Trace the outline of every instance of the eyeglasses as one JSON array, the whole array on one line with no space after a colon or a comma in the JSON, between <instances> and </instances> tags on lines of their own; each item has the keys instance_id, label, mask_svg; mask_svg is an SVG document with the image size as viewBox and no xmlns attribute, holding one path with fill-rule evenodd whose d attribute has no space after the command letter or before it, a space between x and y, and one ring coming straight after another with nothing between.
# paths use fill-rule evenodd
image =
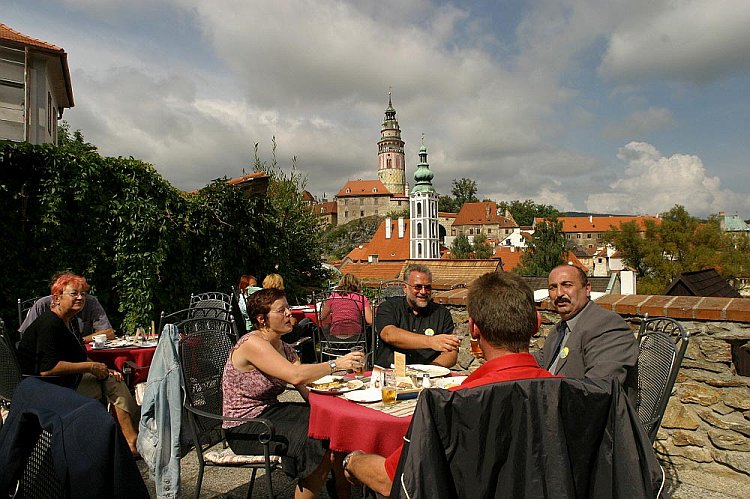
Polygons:
<instances>
[{"instance_id":1,"label":"eyeglasses","mask_svg":"<svg viewBox=\"0 0 750 499\"><path fill-rule=\"evenodd\" d=\"M72 291L68 291L61 293L72 297L78 297L78 296L82 297L86 297L87 293L83 291L82 291L70 290Z\"/></svg>"},{"instance_id":2,"label":"eyeglasses","mask_svg":"<svg viewBox=\"0 0 750 499\"><path fill-rule=\"evenodd\" d=\"M419 284L413 285L406 283L406 285L416 290L417 291L421 291L423 290L427 292L431 292L432 291L432 287L431 285Z\"/></svg>"},{"instance_id":3,"label":"eyeglasses","mask_svg":"<svg viewBox=\"0 0 750 499\"><path fill-rule=\"evenodd\" d=\"M280 309L274 310L270 310L270 312L284 314L288 311L291 312L291 309L288 307L290 306L287 306Z\"/></svg>"}]
</instances>

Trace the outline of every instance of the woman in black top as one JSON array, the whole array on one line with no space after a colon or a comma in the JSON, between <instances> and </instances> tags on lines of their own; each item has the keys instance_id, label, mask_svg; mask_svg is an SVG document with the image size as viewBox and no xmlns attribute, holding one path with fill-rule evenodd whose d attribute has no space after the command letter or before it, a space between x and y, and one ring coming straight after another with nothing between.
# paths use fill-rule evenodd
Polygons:
<instances>
[{"instance_id":1,"label":"woman in black top","mask_svg":"<svg viewBox=\"0 0 750 499\"><path fill-rule=\"evenodd\" d=\"M96 398L101 398L103 389L107 398L114 406L118 421L133 454L137 454L136 442L137 438L137 421L139 417L138 407L123 380L122 374L108 368L105 364L91 361L87 357L85 348L70 328L70 321L84 306L87 292L90 287L84 278L67 272L58 277L51 286L52 302L51 309L38 317L25 331L18 348L19 361L24 374L59 377L62 385L75 389L80 393Z\"/></svg>"}]
</instances>

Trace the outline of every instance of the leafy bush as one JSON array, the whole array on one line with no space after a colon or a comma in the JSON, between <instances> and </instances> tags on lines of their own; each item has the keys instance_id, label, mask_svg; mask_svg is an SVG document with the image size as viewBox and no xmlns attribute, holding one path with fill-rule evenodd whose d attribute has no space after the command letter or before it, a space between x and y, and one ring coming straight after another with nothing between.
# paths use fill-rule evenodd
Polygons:
<instances>
[{"instance_id":1,"label":"leafy bush","mask_svg":"<svg viewBox=\"0 0 750 499\"><path fill-rule=\"evenodd\" d=\"M268 198L245 198L240 190L219 179L196 193L183 193L166 182L151 165L135 159L102 157L77 134L74 140L63 141L61 146L0 143L0 229L4 235L5 269L0 275L0 314L10 329L16 326L16 300L49 294L50 275L66 268L87 277L115 327L128 332L155 319L162 310L171 311L186 307L191 293L212 290L228 292L242 273L252 273L260 278L273 271L284 275L291 301L306 288L319 286L325 275L320 265L321 246L317 219L302 204L300 193L302 179L294 173L286 177L273 160ZM256 156L256 167L265 167Z\"/></svg>"}]
</instances>

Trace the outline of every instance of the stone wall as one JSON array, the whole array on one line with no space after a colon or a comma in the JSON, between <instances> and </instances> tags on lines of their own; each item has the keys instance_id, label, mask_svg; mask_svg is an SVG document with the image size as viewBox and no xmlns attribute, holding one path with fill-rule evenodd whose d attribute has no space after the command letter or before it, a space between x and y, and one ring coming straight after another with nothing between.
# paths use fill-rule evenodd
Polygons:
<instances>
[{"instance_id":1,"label":"stone wall","mask_svg":"<svg viewBox=\"0 0 750 499\"><path fill-rule=\"evenodd\" d=\"M707 490L719 495L710 497L750 497L750 300L744 299L623 295L604 295L597 303L620 314L631 326L636 334L643 316L667 316L677 319L692 336L655 443L655 449L672 485L690 483L703 493ZM466 290L457 290L436 299L450 305L460 331L465 331L467 317L463 306ZM547 334L560 319L547 301L539 305L544 318L539 334L532 340L531 351L542 347ZM462 351L458 362L471 371L476 367L469 355Z\"/></svg>"}]
</instances>

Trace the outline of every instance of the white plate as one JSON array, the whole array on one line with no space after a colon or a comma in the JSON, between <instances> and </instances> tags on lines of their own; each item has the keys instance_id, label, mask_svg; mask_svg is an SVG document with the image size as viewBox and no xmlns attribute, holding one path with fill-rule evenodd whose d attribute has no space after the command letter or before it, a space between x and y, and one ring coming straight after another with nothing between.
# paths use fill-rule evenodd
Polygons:
<instances>
[{"instance_id":1,"label":"white plate","mask_svg":"<svg viewBox=\"0 0 750 499\"><path fill-rule=\"evenodd\" d=\"M372 403L381 401L382 398L380 389L369 388L364 390L352 391L344 394L344 397L351 401L359 403Z\"/></svg>"},{"instance_id":2,"label":"white plate","mask_svg":"<svg viewBox=\"0 0 750 499\"><path fill-rule=\"evenodd\" d=\"M330 389L324 389L313 387L311 383L308 388L315 393L328 394L339 394L353 391L362 388L364 385L363 381L356 379L349 379L338 376L333 376L329 375L321 378L312 383L319 385L322 384L335 382L338 381L344 383L341 387Z\"/></svg>"},{"instance_id":3,"label":"white plate","mask_svg":"<svg viewBox=\"0 0 750 499\"><path fill-rule=\"evenodd\" d=\"M412 368L417 371L421 372L425 372L429 373L431 378L443 377L449 375L451 371L447 368L442 366L432 365L412 364L405 367Z\"/></svg>"},{"instance_id":4,"label":"white plate","mask_svg":"<svg viewBox=\"0 0 750 499\"><path fill-rule=\"evenodd\" d=\"M460 385L468 376L452 376L450 377L445 377L434 381L434 386L441 388L447 389L456 386Z\"/></svg>"}]
</instances>

